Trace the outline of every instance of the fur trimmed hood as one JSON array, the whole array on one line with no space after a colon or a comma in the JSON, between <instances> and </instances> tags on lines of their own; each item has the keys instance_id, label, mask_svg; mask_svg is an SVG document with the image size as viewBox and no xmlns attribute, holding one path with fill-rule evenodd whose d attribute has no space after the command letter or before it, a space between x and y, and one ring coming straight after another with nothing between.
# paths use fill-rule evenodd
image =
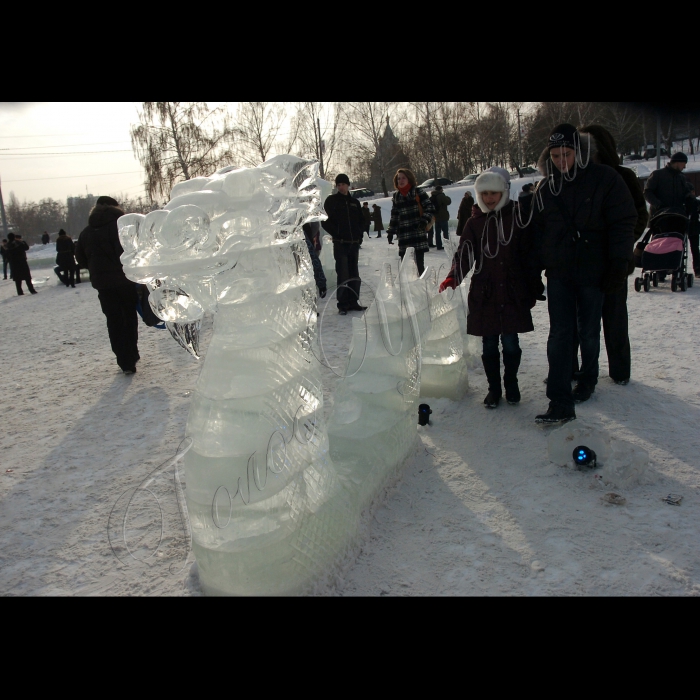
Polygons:
<instances>
[{"instance_id":1,"label":"fur trimmed hood","mask_svg":"<svg viewBox=\"0 0 700 700\"><path fill-rule=\"evenodd\" d=\"M580 146L584 160L588 150L589 136L590 134L590 150L591 160L596 163L606 165L615 168L621 164L617 151L615 140L608 130L601 126L596 125L592 125L581 130L581 135Z\"/></svg>"},{"instance_id":2,"label":"fur trimmed hood","mask_svg":"<svg viewBox=\"0 0 700 700\"><path fill-rule=\"evenodd\" d=\"M587 162L601 163L615 167L616 166L601 159L602 154L600 147L593 133L591 133L590 146L590 158ZM547 161L549 158L549 148L544 148L539 157L537 164L537 169L545 178L548 176L547 169ZM589 144L588 136L582 135L580 142L580 147L582 150L581 157L586 163L588 152ZM614 146L613 144L613 153L615 153Z\"/></svg>"},{"instance_id":3,"label":"fur trimmed hood","mask_svg":"<svg viewBox=\"0 0 700 700\"><path fill-rule=\"evenodd\" d=\"M96 205L91 211L89 216L88 225L94 228L99 228L116 220L122 216L124 216L124 212L117 206L111 205Z\"/></svg>"},{"instance_id":4,"label":"fur trimmed hood","mask_svg":"<svg viewBox=\"0 0 700 700\"><path fill-rule=\"evenodd\" d=\"M476 203L481 211L484 213L491 211L496 212L503 208L510 200L509 192L510 188L509 182L498 172L491 170L487 170L478 177L475 182L475 187ZM492 211L484 203L481 193L486 191L503 192L501 199L496 205Z\"/></svg>"}]
</instances>

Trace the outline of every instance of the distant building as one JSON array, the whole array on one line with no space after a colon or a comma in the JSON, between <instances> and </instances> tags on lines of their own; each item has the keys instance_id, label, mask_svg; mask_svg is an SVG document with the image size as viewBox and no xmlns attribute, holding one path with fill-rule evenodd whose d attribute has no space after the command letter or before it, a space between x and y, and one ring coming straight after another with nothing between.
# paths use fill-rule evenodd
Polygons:
<instances>
[{"instance_id":1,"label":"distant building","mask_svg":"<svg viewBox=\"0 0 700 700\"><path fill-rule=\"evenodd\" d=\"M376 191L387 191L393 189L393 176L399 167L409 167L409 162L401 147L400 142L392 130L387 116L385 132L380 140L377 152L370 165L370 188Z\"/></svg>"},{"instance_id":2,"label":"distant building","mask_svg":"<svg viewBox=\"0 0 700 700\"><path fill-rule=\"evenodd\" d=\"M69 235L74 238L87 226L89 214L91 210L95 205L98 198L90 193L84 196L72 197L67 198L66 230Z\"/></svg>"}]
</instances>

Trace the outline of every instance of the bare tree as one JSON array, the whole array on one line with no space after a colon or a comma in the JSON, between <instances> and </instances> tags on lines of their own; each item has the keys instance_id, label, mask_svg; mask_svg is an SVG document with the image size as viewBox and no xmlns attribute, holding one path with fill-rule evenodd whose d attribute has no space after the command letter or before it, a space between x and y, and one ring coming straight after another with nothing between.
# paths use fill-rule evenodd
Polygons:
<instances>
[{"instance_id":1,"label":"bare tree","mask_svg":"<svg viewBox=\"0 0 700 700\"><path fill-rule=\"evenodd\" d=\"M300 155L318 160L321 164L320 175L325 178L331 168L331 164L334 154L339 143L339 123L342 109L338 103L331 105L327 103L313 102L302 102L297 105L296 117Z\"/></svg>"},{"instance_id":2,"label":"bare tree","mask_svg":"<svg viewBox=\"0 0 700 700\"><path fill-rule=\"evenodd\" d=\"M180 180L208 174L219 167L229 164L232 160L231 143L231 127L224 107L210 110L205 102L143 102L143 110L139 114L140 124L131 128L132 147L146 174L145 188L151 200L158 194L166 198L175 183Z\"/></svg>"},{"instance_id":3,"label":"bare tree","mask_svg":"<svg viewBox=\"0 0 700 700\"><path fill-rule=\"evenodd\" d=\"M49 198L42 199L38 202L26 201L20 203L14 192L10 192L9 201L7 205L7 217L15 232L20 233L28 243L39 242L42 234L45 230L52 233L66 227L66 206L63 202Z\"/></svg>"},{"instance_id":4,"label":"bare tree","mask_svg":"<svg viewBox=\"0 0 700 700\"><path fill-rule=\"evenodd\" d=\"M242 102L239 106L234 131L238 138L238 150L241 162L252 167L266 161L268 156L274 145L285 118L285 110L281 104L268 102Z\"/></svg>"}]
</instances>

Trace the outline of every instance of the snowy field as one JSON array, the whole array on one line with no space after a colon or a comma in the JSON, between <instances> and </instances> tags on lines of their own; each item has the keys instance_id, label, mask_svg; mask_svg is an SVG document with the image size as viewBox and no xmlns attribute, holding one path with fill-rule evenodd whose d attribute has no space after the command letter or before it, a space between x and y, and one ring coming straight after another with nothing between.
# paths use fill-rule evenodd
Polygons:
<instances>
[{"instance_id":1,"label":"snowy field","mask_svg":"<svg viewBox=\"0 0 700 700\"><path fill-rule=\"evenodd\" d=\"M605 349L601 353L601 379L590 401L577 406L578 419L607 430L650 452L652 484L614 490L627 498L624 506L608 504L592 474L554 465L546 458L549 429L535 425L534 416L546 409L545 385L548 320L545 303L533 309L536 332L522 335L521 405L488 410L481 404L488 389L475 344L468 394L459 402L430 399L432 425L419 429L420 442L398 481L376 507L359 557L326 593L334 595L690 595L700 594L700 465L697 434L700 406L696 356L700 341L700 286L674 294L667 283L646 294L634 293L630 277L629 309L633 357L632 382L627 386L615 386L608 377ZM199 363L179 348L166 332L139 325L141 359L136 376L123 376L113 359L96 292L85 282L74 290L59 286L50 270L36 271L38 295L17 297L12 281L0 281L3 423L0 478L0 592L5 595L198 595L199 589L192 555L178 526L176 493L153 487L165 512L161 548L141 537L136 559L112 551L107 534L108 519L117 501L173 455L182 437ZM370 284L376 283L383 262L398 262L398 250L383 238L366 240L360 252L363 303L372 302ZM329 308L324 320L324 341L331 363L341 367L349 347L351 320ZM327 415L338 378L324 370ZM448 266L447 254L431 249L425 264ZM448 188L454 217L463 188ZM660 499L671 492L684 496L680 506L669 505ZM211 318L203 321L203 352L211 335ZM159 529L157 517L133 528ZM167 463L160 486L174 473Z\"/></svg>"}]
</instances>

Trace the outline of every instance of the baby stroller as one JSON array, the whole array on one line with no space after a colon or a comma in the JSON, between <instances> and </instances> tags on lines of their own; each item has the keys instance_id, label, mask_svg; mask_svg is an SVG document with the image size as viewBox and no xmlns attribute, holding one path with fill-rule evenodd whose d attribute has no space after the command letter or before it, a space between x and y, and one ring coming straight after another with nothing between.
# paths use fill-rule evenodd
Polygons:
<instances>
[{"instance_id":1,"label":"baby stroller","mask_svg":"<svg viewBox=\"0 0 700 700\"><path fill-rule=\"evenodd\" d=\"M688 238L687 234L688 218L678 210L667 208L661 210L650 219L648 232L635 249L635 257L638 267L642 268L641 276L634 279L634 290L639 292L643 289L648 293L650 286L658 287L659 282L664 281L665 275L671 275L671 288L674 293L679 289L684 292L693 285L694 275L686 273L688 254Z\"/></svg>"}]
</instances>

